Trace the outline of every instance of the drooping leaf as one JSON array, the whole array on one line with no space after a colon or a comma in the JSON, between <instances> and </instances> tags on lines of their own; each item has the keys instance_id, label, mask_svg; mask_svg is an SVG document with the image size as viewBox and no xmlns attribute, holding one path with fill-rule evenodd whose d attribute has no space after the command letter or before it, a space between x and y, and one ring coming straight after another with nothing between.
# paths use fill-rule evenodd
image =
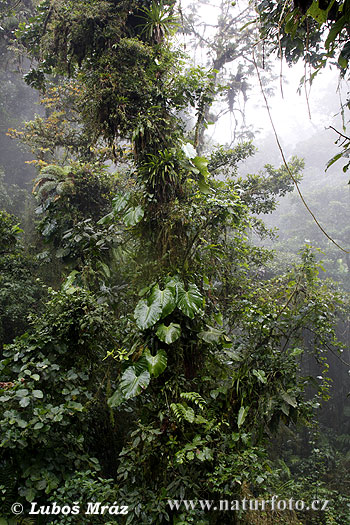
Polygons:
<instances>
[{"instance_id":1,"label":"drooping leaf","mask_svg":"<svg viewBox=\"0 0 350 525\"><path fill-rule=\"evenodd\" d=\"M165 350L158 350L157 354L154 356L151 354L149 349L146 349L144 354L148 365L148 369L149 373L155 377L158 377L165 369L167 365L167 356Z\"/></svg>"},{"instance_id":2,"label":"drooping leaf","mask_svg":"<svg viewBox=\"0 0 350 525\"><path fill-rule=\"evenodd\" d=\"M327 38L325 42L325 49L329 49L330 45L334 42L336 38L343 29L344 27L347 23L347 17L344 15L335 22L332 26L328 34Z\"/></svg>"},{"instance_id":3,"label":"drooping leaf","mask_svg":"<svg viewBox=\"0 0 350 525\"><path fill-rule=\"evenodd\" d=\"M208 343L218 343L223 334L223 331L221 330L216 329L212 327L207 327L210 329L205 331L201 331L198 335L198 337L202 339Z\"/></svg>"},{"instance_id":4,"label":"drooping leaf","mask_svg":"<svg viewBox=\"0 0 350 525\"><path fill-rule=\"evenodd\" d=\"M213 316L215 320L219 325L219 326L223 326L223 316L221 312L214 314L214 316Z\"/></svg>"},{"instance_id":5,"label":"drooping leaf","mask_svg":"<svg viewBox=\"0 0 350 525\"><path fill-rule=\"evenodd\" d=\"M249 410L249 407L245 407L241 406L241 407L238 414L237 423L239 429L243 424L246 418L247 414Z\"/></svg>"},{"instance_id":6,"label":"drooping leaf","mask_svg":"<svg viewBox=\"0 0 350 525\"><path fill-rule=\"evenodd\" d=\"M111 274L109 266L105 263L101 261L99 261L98 264L102 271L104 275L108 278L110 278Z\"/></svg>"},{"instance_id":7,"label":"drooping leaf","mask_svg":"<svg viewBox=\"0 0 350 525\"><path fill-rule=\"evenodd\" d=\"M290 395L288 392L283 391L281 394L282 399L288 404L295 408L297 407L297 402L295 397Z\"/></svg>"},{"instance_id":8,"label":"drooping leaf","mask_svg":"<svg viewBox=\"0 0 350 525\"><path fill-rule=\"evenodd\" d=\"M204 300L196 285L192 284L189 287L188 291L182 290L184 289L179 289L178 294L178 302L177 306L185 315L192 319L196 316L195 315L202 311L204 304Z\"/></svg>"},{"instance_id":9,"label":"drooping leaf","mask_svg":"<svg viewBox=\"0 0 350 525\"><path fill-rule=\"evenodd\" d=\"M36 492L34 488L27 488L25 492L25 497L28 502L32 502L34 499L36 495Z\"/></svg>"},{"instance_id":10,"label":"drooping leaf","mask_svg":"<svg viewBox=\"0 0 350 525\"><path fill-rule=\"evenodd\" d=\"M178 294L179 290L184 290L184 286L183 283L180 278L176 275L174 276L168 277L165 281L165 287L171 290L176 302L178 301Z\"/></svg>"},{"instance_id":11,"label":"drooping leaf","mask_svg":"<svg viewBox=\"0 0 350 525\"><path fill-rule=\"evenodd\" d=\"M68 276L65 281L62 287L63 291L64 291L69 295L71 295L77 288L74 284L75 279L79 272L75 270L73 270Z\"/></svg>"},{"instance_id":12,"label":"drooping leaf","mask_svg":"<svg viewBox=\"0 0 350 525\"><path fill-rule=\"evenodd\" d=\"M146 389L150 381L150 376L149 371L145 370L139 375L137 375L134 366L130 366L130 367L126 369L122 375L120 384L120 388L125 399L126 400L134 397L140 394L144 390Z\"/></svg>"},{"instance_id":13,"label":"drooping leaf","mask_svg":"<svg viewBox=\"0 0 350 525\"><path fill-rule=\"evenodd\" d=\"M201 176L198 181L198 185L201 192L206 195L212 193L213 191L209 185L208 185L203 176Z\"/></svg>"},{"instance_id":14,"label":"drooping leaf","mask_svg":"<svg viewBox=\"0 0 350 525\"><path fill-rule=\"evenodd\" d=\"M119 387L109 399L108 397L107 403L109 407L113 408L117 408L125 399L120 387Z\"/></svg>"},{"instance_id":15,"label":"drooping leaf","mask_svg":"<svg viewBox=\"0 0 350 525\"><path fill-rule=\"evenodd\" d=\"M156 334L159 339L167 344L171 344L179 338L181 334L181 328L179 324L174 323L170 323L168 326L161 324L158 328Z\"/></svg>"},{"instance_id":16,"label":"drooping leaf","mask_svg":"<svg viewBox=\"0 0 350 525\"><path fill-rule=\"evenodd\" d=\"M171 289L167 287L163 290L160 289L157 283L152 289L148 298L139 300L134 312L135 319L137 324L140 329L144 330L154 325L157 321L171 313L174 309L176 305L175 298Z\"/></svg>"}]
</instances>

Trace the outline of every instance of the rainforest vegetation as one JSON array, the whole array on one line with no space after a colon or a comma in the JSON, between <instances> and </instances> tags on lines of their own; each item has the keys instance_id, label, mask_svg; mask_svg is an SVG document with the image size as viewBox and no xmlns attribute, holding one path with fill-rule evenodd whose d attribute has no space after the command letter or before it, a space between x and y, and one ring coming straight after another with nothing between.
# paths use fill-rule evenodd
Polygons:
<instances>
[{"instance_id":1,"label":"rainforest vegetation","mask_svg":"<svg viewBox=\"0 0 350 525\"><path fill-rule=\"evenodd\" d=\"M316 161L320 154L315 138L296 147L295 156L274 164L266 155L254 173L243 174L243 167L254 154L255 130L244 122L244 108L257 71L263 93L269 93L277 55L291 64L304 60L309 73L302 81L308 85L331 63L345 82L348 74L350 0L297 2L268 0L242 6L222 0L217 24L200 25L197 9L201 1L186 7L171 0L7 0L0 2L0 146L0 524L137 524L348 525L350 517L349 288L350 259L349 186L324 186ZM268 500L275 494L280 500L328 501L326 509L274 508L228 511L169 505L169 500L219 501ZM321 145L325 168L347 172L350 140L346 132L348 100L340 101L344 128L334 130L338 153L330 154L332 142ZM224 114L232 114L237 125L232 139L220 145L207 132ZM54 513L52 505L86 508L89 503L128 508L127 514ZM311 180L302 198L295 190L305 175L311 169ZM195 65L193 53L204 49L207 63ZM52 509L43 515L29 514L34 505ZM323 226L317 225L317 215L327 208ZM23 513L17 516L13 504L23 505Z\"/></svg>"}]
</instances>

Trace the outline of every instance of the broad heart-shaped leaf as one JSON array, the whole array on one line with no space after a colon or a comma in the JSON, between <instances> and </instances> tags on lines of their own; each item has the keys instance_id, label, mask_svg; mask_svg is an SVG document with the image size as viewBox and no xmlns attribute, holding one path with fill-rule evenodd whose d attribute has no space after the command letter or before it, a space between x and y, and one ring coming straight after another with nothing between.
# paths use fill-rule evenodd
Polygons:
<instances>
[{"instance_id":1,"label":"broad heart-shaped leaf","mask_svg":"<svg viewBox=\"0 0 350 525\"><path fill-rule=\"evenodd\" d=\"M162 314L162 306L160 302L153 302L149 305L149 301L145 299L141 299L138 303L135 309L134 314L137 326L142 330L146 330L155 324L160 318Z\"/></svg>"},{"instance_id":2,"label":"broad heart-shaped leaf","mask_svg":"<svg viewBox=\"0 0 350 525\"><path fill-rule=\"evenodd\" d=\"M181 333L181 328L179 324L174 323L170 323L169 327L163 324L159 325L158 330L157 328L156 334L161 341L167 343L165 344L170 344L177 340L180 337Z\"/></svg>"},{"instance_id":3,"label":"broad heart-shaped leaf","mask_svg":"<svg viewBox=\"0 0 350 525\"><path fill-rule=\"evenodd\" d=\"M149 298L149 302L154 303L159 303L161 306L161 318L163 318L170 314L175 308L176 304L175 297L171 288L166 286L162 291L157 284L152 288L151 294Z\"/></svg>"},{"instance_id":4,"label":"broad heart-shaped leaf","mask_svg":"<svg viewBox=\"0 0 350 525\"><path fill-rule=\"evenodd\" d=\"M144 354L148 365L148 371L152 376L157 377L164 371L167 365L167 356L165 350L159 350L155 356L151 354L149 349L146 349Z\"/></svg>"},{"instance_id":5,"label":"broad heart-shaped leaf","mask_svg":"<svg viewBox=\"0 0 350 525\"><path fill-rule=\"evenodd\" d=\"M241 407L238 414L237 423L239 429L243 424L246 418L247 414L249 410L249 407L245 407L241 406Z\"/></svg>"},{"instance_id":6,"label":"broad heart-shaped leaf","mask_svg":"<svg viewBox=\"0 0 350 525\"><path fill-rule=\"evenodd\" d=\"M195 314L199 313L203 308L204 304L204 300L198 289L196 285L192 284L189 287L188 291L184 291L183 289L179 288L178 293L178 302L177 306L185 315L192 319L194 318Z\"/></svg>"},{"instance_id":7,"label":"broad heart-shaped leaf","mask_svg":"<svg viewBox=\"0 0 350 525\"><path fill-rule=\"evenodd\" d=\"M174 276L170 276L166 278L165 283L165 288L170 289L172 293L175 298L176 303L178 299L178 293L179 289L184 290L184 285L180 278L176 275Z\"/></svg>"},{"instance_id":8,"label":"broad heart-shaped leaf","mask_svg":"<svg viewBox=\"0 0 350 525\"><path fill-rule=\"evenodd\" d=\"M147 329L154 325L158 320L170 314L174 309L176 305L175 298L171 289L167 288L161 290L157 283L152 289L148 299L141 299L138 303L135 309L134 314L137 325L141 330Z\"/></svg>"},{"instance_id":9,"label":"broad heart-shaped leaf","mask_svg":"<svg viewBox=\"0 0 350 525\"><path fill-rule=\"evenodd\" d=\"M125 399L126 400L134 397L138 395L145 389L146 389L150 381L150 376L149 371L145 370L139 375L137 375L134 366L130 366L130 367L126 369L122 375L120 384L120 388Z\"/></svg>"},{"instance_id":10,"label":"broad heart-shaped leaf","mask_svg":"<svg viewBox=\"0 0 350 525\"><path fill-rule=\"evenodd\" d=\"M130 227L134 226L141 221L144 215L144 211L142 207L140 206L136 206L138 207L132 207L128 209L123 218L123 220L124 224L128 227Z\"/></svg>"}]
</instances>

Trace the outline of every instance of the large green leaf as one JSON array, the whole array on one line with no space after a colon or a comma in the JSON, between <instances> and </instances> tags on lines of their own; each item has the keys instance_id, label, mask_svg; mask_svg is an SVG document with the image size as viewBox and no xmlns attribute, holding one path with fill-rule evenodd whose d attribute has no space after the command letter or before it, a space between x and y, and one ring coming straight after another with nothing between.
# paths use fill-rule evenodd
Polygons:
<instances>
[{"instance_id":1,"label":"large green leaf","mask_svg":"<svg viewBox=\"0 0 350 525\"><path fill-rule=\"evenodd\" d=\"M158 328L156 332L156 334L161 341L167 343L165 344L170 344L177 340L180 337L181 333L181 328L179 324L174 323L170 323L170 325L168 326L161 324Z\"/></svg>"},{"instance_id":2,"label":"large green leaf","mask_svg":"<svg viewBox=\"0 0 350 525\"><path fill-rule=\"evenodd\" d=\"M170 314L175 309L176 303L174 294L170 287L166 287L162 291L157 284L152 289L149 301L153 303L159 303L161 307L161 318L163 318Z\"/></svg>"},{"instance_id":3,"label":"large green leaf","mask_svg":"<svg viewBox=\"0 0 350 525\"><path fill-rule=\"evenodd\" d=\"M148 299L141 299L138 303L135 309L134 314L136 322L139 328L143 330L147 329L154 325L158 320L170 314L174 309L176 305L175 298L171 289L166 287L163 291L159 287L157 283L152 289Z\"/></svg>"},{"instance_id":4,"label":"large green leaf","mask_svg":"<svg viewBox=\"0 0 350 525\"><path fill-rule=\"evenodd\" d=\"M252 373L253 373L261 383L265 384L267 383L267 379L264 371L259 369L260 370L253 369Z\"/></svg>"},{"instance_id":5,"label":"large green leaf","mask_svg":"<svg viewBox=\"0 0 350 525\"><path fill-rule=\"evenodd\" d=\"M121 377L120 388L124 396L125 400L132 398L140 394L144 390L146 389L150 381L150 376L149 371L145 370L138 376L133 365L125 370Z\"/></svg>"},{"instance_id":6,"label":"large green leaf","mask_svg":"<svg viewBox=\"0 0 350 525\"><path fill-rule=\"evenodd\" d=\"M314 18L319 24L323 24L327 22L328 17L328 13L334 2L334 0L331 1L327 9L321 9L319 6L319 2L316 0L314 0L311 5L307 10L307 14Z\"/></svg>"},{"instance_id":7,"label":"large green leaf","mask_svg":"<svg viewBox=\"0 0 350 525\"><path fill-rule=\"evenodd\" d=\"M126 209L127 208L130 196L129 194L124 194L126 195L120 195L116 196L113 200L113 208L115 213L118 213Z\"/></svg>"},{"instance_id":8,"label":"large green leaf","mask_svg":"<svg viewBox=\"0 0 350 525\"><path fill-rule=\"evenodd\" d=\"M157 283L152 289L148 299L141 299L137 304L134 313L137 326L143 331L152 326L163 317L165 317L173 311L176 305L175 298L171 289L167 288L161 290Z\"/></svg>"},{"instance_id":9,"label":"large green leaf","mask_svg":"<svg viewBox=\"0 0 350 525\"><path fill-rule=\"evenodd\" d=\"M138 303L135 309L134 314L137 326L142 330L148 329L156 323L160 318L162 314L162 306L160 302L153 302L150 304L148 304L148 300L142 298Z\"/></svg>"},{"instance_id":10,"label":"large green leaf","mask_svg":"<svg viewBox=\"0 0 350 525\"><path fill-rule=\"evenodd\" d=\"M168 277L165 282L165 286L166 288L171 290L172 293L175 298L176 303L178 299L178 294L179 290L184 290L184 285L183 283L178 276L174 276Z\"/></svg>"},{"instance_id":11,"label":"large green leaf","mask_svg":"<svg viewBox=\"0 0 350 525\"><path fill-rule=\"evenodd\" d=\"M192 161L193 163L200 172L202 175L206 175L209 173L208 170L207 165L208 167L208 161L205 157L201 157L197 156L196 157L192 159Z\"/></svg>"},{"instance_id":12,"label":"large green leaf","mask_svg":"<svg viewBox=\"0 0 350 525\"><path fill-rule=\"evenodd\" d=\"M148 372L155 377L158 377L165 369L167 365L167 356L165 350L158 350L157 354L154 356L151 354L149 349L146 349L144 354L148 365Z\"/></svg>"},{"instance_id":13,"label":"large green leaf","mask_svg":"<svg viewBox=\"0 0 350 525\"><path fill-rule=\"evenodd\" d=\"M178 293L178 302L177 306L185 315L192 319L194 318L196 314L202 311L204 304L204 300L196 285L192 284L189 287L188 291L179 288Z\"/></svg>"},{"instance_id":14,"label":"large green leaf","mask_svg":"<svg viewBox=\"0 0 350 525\"><path fill-rule=\"evenodd\" d=\"M134 226L141 221L144 215L144 211L142 207L140 206L136 206L138 207L132 207L128 209L123 218L123 220L124 224L128 227L130 227Z\"/></svg>"},{"instance_id":15,"label":"large green leaf","mask_svg":"<svg viewBox=\"0 0 350 525\"><path fill-rule=\"evenodd\" d=\"M203 176L201 176L198 181L198 185L201 192L206 195L211 193L213 192L212 188L208 185Z\"/></svg>"}]
</instances>

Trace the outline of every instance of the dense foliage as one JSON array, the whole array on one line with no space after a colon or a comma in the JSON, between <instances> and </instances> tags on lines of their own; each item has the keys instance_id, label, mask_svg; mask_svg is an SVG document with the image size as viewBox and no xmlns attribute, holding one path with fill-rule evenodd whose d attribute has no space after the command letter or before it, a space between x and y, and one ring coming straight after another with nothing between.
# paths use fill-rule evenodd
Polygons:
<instances>
[{"instance_id":1,"label":"dense foliage","mask_svg":"<svg viewBox=\"0 0 350 525\"><path fill-rule=\"evenodd\" d=\"M260 217L274 209L278 198L293 190L287 169L266 165L265 173L239 178L238 164L254 152L250 142L231 148L218 147L205 157L200 155L199 133L205 123L204 112L215 96L215 72L188 66L184 54L172 46L170 38L178 24L173 3L43 0L27 22L18 25L17 42L37 61L26 77L28 83L45 92L47 115L11 132L31 147L39 171L32 189L37 202L37 228L41 235L34 248L39 259L56 261L57 274L53 286L44 288L47 299L22 306L29 315L30 326L17 323L0 360L1 398L0 485L1 519L10 519L12 502L21 501L27 511L33 501L39 505L96 502L129 506L127 515L118 515L118 523L168 524L276 523L276 514L269 510L263 513L204 512L196 507L185 512L169 507L168 499L238 499L288 493L288 489L309 502L320 484L326 491L327 473L320 467L315 478L296 471L294 484L288 478L288 467L270 446L272 436L295 435L300 424L316 432L312 424L322 404L330 395L328 352L341 352L335 325L346 313L342 293L318 278L319 265L309 246L303 248L296 263L268 278L262 278L274 254L252 243L253 232L262 237L270 234ZM337 506L335 481L333 502L325 513L278 513L279 523L331 523L335 516L346 523ZM4 257L21 258L16 243L20 230L11 216L2 212L0 228ZM76 517L51 514L46 523L77 523ZM288 168L298 180L304 163L294 157ZM20 287L27 276L23 269L21 279L12 274L7 280ZM115 523L109 516L96 515L92 523ZM190 113L196 118L192 131L186 128L186 118ZM79 515L79 523L91 523L91 516ZM9 295L11 306L19 304L17 296ZM283 452L292 456L292 444ZM317 469L311 453L310 468Z\"/></svg>"}]
</instances>

